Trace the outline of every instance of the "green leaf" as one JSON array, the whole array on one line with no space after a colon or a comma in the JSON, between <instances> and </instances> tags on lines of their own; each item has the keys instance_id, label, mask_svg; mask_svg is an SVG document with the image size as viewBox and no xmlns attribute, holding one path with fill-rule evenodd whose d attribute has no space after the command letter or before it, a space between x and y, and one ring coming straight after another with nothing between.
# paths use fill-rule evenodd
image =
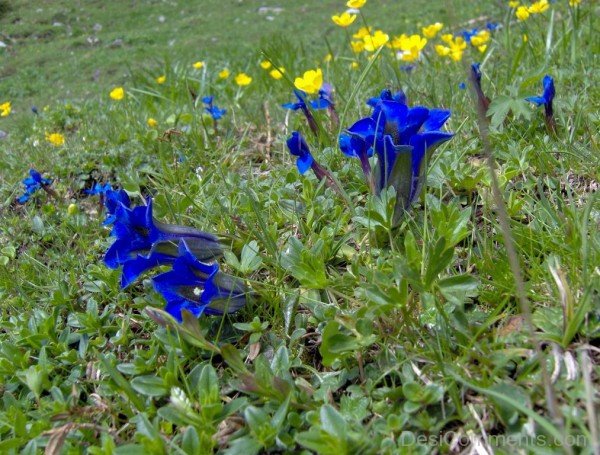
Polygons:
<instances>
[{"instance_id":1,"label":"green leaf","mask_svg":"<svg viewBox=\"0 0 600 455\"><path fill-rule=\"evenodd\" d=\"M150 375L134 377L131 381L131 385L133 389L143 395L150 396L161 396L166 395L169 391L168 387L164 383L162 378Z\"/></svg>"},{"instance_id":2,"label":"green leaf","mask_svg":"<svg viewBox=\"0 0 600 455\"><path fill-rule=\"evenodd\" d=\"M323 430L341 440L346 438L348 429L345 421L341 414L329 405L327 404L321 407L320 414L321 423Z\"/></svg>"},{"instance_id":3,"label":"green leaf","mask_svg":"<svg viewBox=\"0 0 600 455\"><path fill-rule=\"evenodd\" d=\"M103 354L98 353L98 357L105 371L106 371L117 386L117 390L123 391L127 396L133 405L140 411L145 409L145 405L143 401L129 383Z\"/></svg>"}]
</instances>

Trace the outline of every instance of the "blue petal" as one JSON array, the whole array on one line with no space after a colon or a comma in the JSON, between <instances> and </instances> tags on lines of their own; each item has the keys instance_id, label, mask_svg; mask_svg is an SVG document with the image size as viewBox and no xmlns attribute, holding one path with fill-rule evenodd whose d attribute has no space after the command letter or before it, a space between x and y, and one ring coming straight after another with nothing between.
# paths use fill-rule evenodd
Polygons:
<instances>
[{"instance_id":1,"label":"blue petal","mask_svg":"<svg viewBox=\"0 0 600 455\"><path fill-rule=\"evenodd\" d=\"M296 163L299 173L302 175L310 168L314 160L311 154L310 153L305 155L298 157Z\"/></svg>"},{"instance_id":2,"label":"blue petal","mask_svg":"<svg viewBox=\"0 0 600 455\"><path fill-rule=\"evenodd\" d=\"M202 102L209 105L213 103L214 96L206 96L202 98Z\"/></svg>"},{"instance_id":3,"label":"blue petal","mask_svg":"<svg viewBox=\"0 0 600 455\"><path fill-rule=\"evenodd\" d=\"M325 109L329 108L332 104L329 100L323 98L319 98L310 102L312 108L316 110Z\"/></svg>"},{"instance_id":4,"label":"blue petal","mask_svg":"<svg viewBox=\"0 0 600 455\"><path fill-rule=\"evenodd\" d=\"M299 109L301 109L302 105L299 103L286 103L281 105L283 108L295 111Z\"/></svg>"},{"instance_id":5,"label":"blue petal","mask_svg":"<svg viewBox=\"0 0 600 455\"><path fill-rule=\"evenodd\" d=\"M305 140L302 135L298 131L293 131L291 137L287 139L286 143L291 154L295 156L302 157L300 156L310 155L310 150Z\"/></svg>"},{"instance_id":6,"label":"blue petal","mask_svg":"<svg viewBox=\"0 0 600 455\"><path fill-rule=\"evenodd\" d=\"M544 105L546 101L544 98L545 97L537 96L531 96L533 97L528 97L524 99L527 101L535 104L538 106Z\"/></svg>"},{"instance_id":7,"label":"blue petal","mask_svg":"<svg viewBox=\"0 0 600 455\"><path fill-rule=\"evenodd\" d=\"M429 112L429 117L422 126L424 131L430 131L439 130L445 123L451 115L451 111L443 109L430 109Z\"/></svg>"},{"instance_id":8,"label":"blue petal","mask_svg":"<svg viewBox=\"0 0 600 455\"><path fill-rule=\"evenodd\" d=\"M24 204L29 200L30 196L29 194L25 193L17 199L18 203L20 204Z\"/></svg>"},{"instance_id":9,"label":"blue petal","mask_svg":"<svg viewBox=\"0 0 600 455\"><path fill-rule=\"evenodd\" d=\"M127 261L123 266L121 280L121 287L125 288L137 279L140 275L146 271L161 265L173 263L176 259L175 257L153 252L148 257L141 255L139 255L134 259Z\"/></svg>"},{"instance_id":10,"label":"blue petal","mask_svg":"<svg viewBox=\"0 0 600 455\"><path fill-rule=\"evenodd\" d=\"M359 120L351 126L347 131L353 135L356 135L362 138L369 144L373 142L376 131L376 123L374 119L370 117L367 117Z\"/></svg>"}]
</instances>

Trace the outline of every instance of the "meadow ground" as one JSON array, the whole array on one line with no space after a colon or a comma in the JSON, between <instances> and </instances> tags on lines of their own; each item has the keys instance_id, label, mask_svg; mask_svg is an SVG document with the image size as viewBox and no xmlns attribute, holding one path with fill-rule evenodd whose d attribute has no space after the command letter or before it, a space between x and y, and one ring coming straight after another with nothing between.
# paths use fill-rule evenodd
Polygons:
<instances>
[{"instance_id":1,"label":"meadow ground","mask_svg":"<svg viewBox=\"0 0 600 455\"><path fill-rule=\"evenodd\" d=\"M0 1L0 348L0 453L180 454L325 453L599 453L600 253L598 57L597 5L592 1L484 2L406 2L369 0L349 17L349 27L336 26L330 17L346 10L344 1L230 1L44 2ZM292 132L301 131L312 156ZM220 316L224 304L240 310Z\"/></svg>"}]
</instances>

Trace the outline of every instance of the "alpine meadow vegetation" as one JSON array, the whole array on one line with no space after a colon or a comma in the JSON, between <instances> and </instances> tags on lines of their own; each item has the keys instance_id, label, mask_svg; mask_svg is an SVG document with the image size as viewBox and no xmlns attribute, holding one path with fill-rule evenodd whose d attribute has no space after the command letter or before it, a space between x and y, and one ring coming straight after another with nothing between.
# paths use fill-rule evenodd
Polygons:
<instances>
[{"instance_id":1,"label":"alpine meadow vegetation","mask_svg":"<svg viewBox=\"0 0 600 455\"><path fill-rule=\"evenodd\" d=\"M0 117L0 454L255 454L600 453L600 149L598 5L590 0L465 1L315 0L276 3L242 1L39 2L0 2Z\"/></svg>"}]
</instances>

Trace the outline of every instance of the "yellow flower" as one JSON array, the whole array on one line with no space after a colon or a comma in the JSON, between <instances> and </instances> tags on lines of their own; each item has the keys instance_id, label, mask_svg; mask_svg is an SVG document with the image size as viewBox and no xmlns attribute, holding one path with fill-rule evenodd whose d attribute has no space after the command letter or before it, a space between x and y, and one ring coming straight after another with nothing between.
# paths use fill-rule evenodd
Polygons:
<instances>
[{"instance_id":1,"label":"yellow flower","mask_svg":"<svg viewBox=\"0 0 600 455\"><path fill-rule=\"evenodd\" d=\"M441 40L448 44L449 44L454 41L453 40L454 38L452 34L445 34L441 36Z\"/></svg>"},{"instance_id":2,"label":"yellow flower","mask_svg":"<svg viewBox=\"0 0 600 455\"><path fill-rule=\"evenodd\" d=\"M0 117L6 117L10 114L12 109L10 100L1 104L0 105Z\"/></svg>"},{"instance_id":3,"label":"yellow flower","mask_svg":"<svg viewBox=\"0 0 600 455\"><path fill-rule=\"evenodd\" d=\"M332 17L332 21L337 25L341 27L347 27L353 23L356 19L357 16L353 14L349 14L348 12L345 12L340 15L333 15Z\"/></svg>"},{"instance_id":4,"label":"yellow flower","mask_svg":"<svg viewBox=\"0 0 600 455\"><path fill-rule=\"evenodd\" d=\"M267 60L265 60L260 63L260 65L264 70L269 69L271 66L271 62Z\"/></svg>"},{"instance_id":5,"label":"yellow flower","mask_svg":"<svg viewBox=\"0 0 600 455\"><path fill-rule=\"evenodd\" d=\"M464 51L468 45L462 37L454 37L449 34L441 37L449 46L437 45L435 47L436 53L441 56L445 56L450 57L454 61L461 61L463 56Z\"/></svg>"},{"instance_id":6,"label":"yellow flower","mask_svg":"<svg viewBox=\"0 0 600 455\"><path fill-rule=\"evenodd\" d=\"M425 27L422 27L422 32L425 37L430 39L435 37L439 31L443 28L443 24L438 22L435 23Z\"/></svg>"},{"instance_id":7,"label":"yellow flower","mask_svg":"<svg viewBox=\"0 0 600 455\"><path fill-rule=\"evenodd\" d=\"M487 45L480 45L482 46L478 46L477 48L480 53L484 53L486 51L487 47Z\"/></svg>"},{"instance_id":8,"label":"yellow flower","mask_svg":"<svg viewBox=\"0 0 600 455\"><path fill-rule=\"evenodd\" d=\"M218 73L218 77L221 79L227 79L230 75L230 71L226 68L224 69Z\"/></svg>"},{"instance_id":9,"label":"yellow flower","mask_svg":"<svg viewBox=\"0 0 600 455\"><path fill-rule=\"evenodd\" d=\"M515 14L518 20L520 21L524 21L528 19L530 15L530 14L527 7L523 6L519 6L516 10Z\"/></svg>"},{"instance_id":10,"label":"yellow flower","mask_svg":"<svg viewBox=\"0 0 600 455\"><path fill-rule=\"evenodd\" d=\"M358 53L364 51L365 47L364 42L362 41L352 41L350 42L353 52Z\"/></svg>"},{"instance_id":11,"label":"yellow flower","mask_svg":"<svg viewBox=\"0 0 600 455\"><path fill-rule=\"evenodd\" d=\"M330 53L328 53L324 58L324 62L327 62L325 63L332 61L333 57L334 56Z\"/></svg>"},{"instance_id":12,"label":"yellow flower","mask_svg":"<svg viewBox=\"0 0 600 455\"><path fill-rule=\"evenodd\" d=\"M252 78L242 71L241 73L238 73L235 77L235 83L239 86L245 86L249 85L252 81Z\"/></svg>"},{"instance_id":13,"label":"yellow flower","mask_svg":"<svg viewBox=\"0 0 600 455\"><path fill-rule=\"evenodd\" d=\"M435 46L435 50L438 55L441 56L447 56L449 55L451 51L450 48L439 44Z\"/></svg>"},{"instance_id":14,"label":"yellow flower","mask_svg":"<svg viewBox=\"0 0 600 455\"><path fill-rule=\"evenodd\" d=\"M111 91L109 95L111 99L116 100L118 101L123 99L125 95L125 91L124 91L123 87L116 87Z\"/></svg>"},{"instance_id":15,"label":"yellow flower","mask_svg":"<svg viewBox=\"0 0 600 455\"><path fill-rule=\"evenodd\" d=\"M487 30L480 30L477 34L471 37L470 40L471 45L477 47L481 46L485 44L489 41L491 35L489 31Z\"/></svg>"},{"instance_id":16,"label":"yellow flower","mask_svg":"<svg viewBox=\"0 0 600 455\"><path fill-rule=\"evenodd\" d=\"M163 84L166 80L166 76L165 75L161 75L163 76L160 76L156 78L156 82L159 84Z\"/></svg>"},{"instance_id":17,"label":"yellow flower","mask_svg":"<svg viewBox=\"0 0 600 455\"><path fill-rule=\"evenodd\" d=\"M545 12L549 7L549 5L548 0L539 0L531 5L528 9L528 13L533 14L539 14Z\"/></svg>"},{"instance_id":18,"label":"yellow flower","mask_svg":"<svg viewBox=\"0 0 600 455\"><path fill-rule=\"evenodd\" d=\"M305 92L308 94L313 94L318 93L323 83L323 75L321 69L314 70L310 70L306 71L302 77L295 78L294 84L296 88Z\"/></svg>"},{"instance_id":19,"label":"yellow flower","mask_svg":"<svg viewBox=\"0 0 600 455\"><path fill-rule=\"evenodd\" d=\"M524 43L528 42L528 36L527 34L523 34L522 39Z\"/></svg>"},{"instance_id":20,"label":"yellow flower","mask_svg":"<svg viewBox=\"0 0 600 455\"><path fill-rule=\"evenodd\" d=\"M356 32L358 33L353 34L353 38L362 40L365 36L368 36L371 32L371 27L362 27Z\"/></svg>"},{"instance_id":21,"label":"yellow flower","mask_svg":"<svg viewBox=\"0 0 600 455\"><path fill-rule=\"evenodd\" d=\"M350 66L352 70L353 69L358 69L359 67L359 63L355 61L353 61Z\"/></svg>"},{"instance_id":22,"label":"yellow flower","mask_svg":"<svg viewBox=\"0 0 600 455\"><path fill-rule=\"evenodd\" d=\"M377 50L382 46L386 44L389 40L389 35L388 35L380 30L376 30L374 34L365 36L363 39L365 51L373 52Z\"/></svg>"},{"instance_id":23,"label":"yellow flower","mask_svg":"<svg viewBox=\"0 0 600 455\"><path fill-rule=\"evenodd\" d=\"M520 3L519 1L509 1L509 7L514 9L518 7Z\"/></svg>"},{"instance_id":24,"label":"yellow flower","mask_svg":"<svg viewBox=\"0 0 600 455\"><path fill-rule=\"evenodd\" d=\"M275 68L270 71L269 74L273 79L278 80L282 78L284 73L285 73L285 69L283 68Z\"/></svg>"},{"instance_id":25,"label":"yellow flower","mask_svg":"<svg viewBox=\"0 0 600 455\"><path fill-rule=\"evenodd\" d=\"M204 61L198 61L194 62L193 65L192 65L194 69L200 69L204 67L205 63Z\"/></svg>"},{"instance_id":26,"label":"yellow flower","mask_svg":"<svg viewBox=\"0 0 600 455\"><path fill-rule=\"evenodd\" d=\"M427 39L415 34L409 37L405 33L397 37L392 42L392 48L401 50L400 56L401 60L411 62L417 60L420 56L421 51L425 46L427 42Z\"/></svg>"},{"instance_id":27,"label":"yellow flower","mask_svg":"<svg viewBox=\"0 0 600 455\"><path fill-rule=\"evenodd\" d=\"M154 118L148 118L147 120L147 124L150 128L154 128L157 127L158 123Z\"/></svg>"},{"instance_id":28,"label":"yellow flower","mask_svg":"<svg viewBox=\"0 0 600 455\"><path fill-rule=\"evenodd\" d=\"M353 8L357 9L360 8L365 5L367 0L348 0L346 4L348 8Z\"/></svg>"},{"instance_id":29,"label":"yellow flower","mask_svg":"<svg viewBox=\"0 0 600 455\"><path fill-rule=\"evenodd\" d=\"M65 140L64 136L60 133L46 133L45 136L46 140L56 147L60 146L64 144Z\"/></svg>"},{"instance_id":30,"label":"yellow flower","mask_svg":"<svg viewBox=\"0 0 600 455\"><path fill-rule=\"evenodd\" d=\"M575 7L579 5L580 4L582 0L569 0L569 4L571 7Z\"/></svg>"}]
</instances>

